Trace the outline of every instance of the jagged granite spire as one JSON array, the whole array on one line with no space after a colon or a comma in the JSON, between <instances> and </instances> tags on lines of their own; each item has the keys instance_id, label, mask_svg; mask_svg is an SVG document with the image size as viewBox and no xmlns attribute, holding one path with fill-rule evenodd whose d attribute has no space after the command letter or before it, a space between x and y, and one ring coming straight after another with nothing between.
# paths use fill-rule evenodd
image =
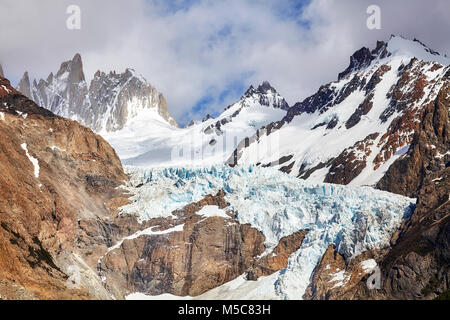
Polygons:
<instances>
[{"instance_id":1,"label":"jagged granite spire","mask_svg":"<svg viewBox=\"0 0 450 320\"><path fill-rule=\"evenodd\" d=\"M279 108L283 110L288 110L289 106L285 99L284 99L268 81L264 81L255 89L253 85L250 86L241 98L241 102L245 103L246 100L251 99L257 99L261 105L270 106L275 108Z\"/></svg>"},{"instance_id":2,"label":"jagged granite spire","mask_svg":"<svg viewBox=\"0 0 450 320\"><path fill-rule=\"evenodd\" d=\"M59 77L66 73L68 73L70 77L71 81L71 82L78 83L85 80L84 74L83 71L83 65L82 60L80 54L76 53L78 54L75 54L72 60L68 61L62 63L58 72L55 77Z\"/></svg>"},{"instance_id":3,"label":"jagged granite spire","mask_svg":"<svg viewBox=\"0 0 450 320\"><path fill-rule=\"evenodd\" d=\"M31 86L29 77L26 72L17 88L40 105L59 115L76 120L97 132L110 132L122 129L130 118L137 116L144 109L155 108L160 116L172 125L178 126L175 120L169 115L164 97L141 76L131 69L126 69L124 73L113 72L108 73L97 71L89 86L86 82L81 55L77 53L71 60L63 62L56 74L50 73L46 80L41 79L38 81L34 80Z\"/></svg>"},{"instance_id":4,"label":"jagged granite spire","mask_svg":"<svg viewBox=\"0 0 450 320\"><path fill-rule=\"evenodd\" d=\"M26 71L22 77L16 89L21 92L27 97L32 99L30 83L28 72Z\"/></svg>"}]
</instances>

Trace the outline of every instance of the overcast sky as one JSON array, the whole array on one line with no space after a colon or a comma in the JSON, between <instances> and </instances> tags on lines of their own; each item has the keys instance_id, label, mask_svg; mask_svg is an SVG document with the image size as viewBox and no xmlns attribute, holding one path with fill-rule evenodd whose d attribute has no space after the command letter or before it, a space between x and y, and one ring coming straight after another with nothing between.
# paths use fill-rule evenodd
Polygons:
<instances>
[{"instance_id":1,"label":"overcast sky","mask_svg":"<svg viewBox=\"0 0 450 320\"><path fill-rule=\"evenodd\" d=\"M363 1L327 0L298 1L284 0L231 0L227 1L163 0L86 0L82 1L72 0L0 0L0 60L6 75L15 85L26 69L32 78L40 78L58 70L61 62L71 59L76 52L82 55L86 77L89 81L97 70L123 72L128 66L140 73L166 97L170 113L183 124L192 118L200 119L207 113L215 114L238 99L249 86L267 80L292 104L315 92L321 84L335 80L338 73L347 67L350 55L362 46L373 48L377 40L387 40L391 33L419 39L430 47L442 53L450 53L450 0ZM75 4L81 8L81 30L70 30L66 28L67 6ZM377 4L381 9L381 30L369 30L366 25L368 5Z\"/></svg>"}]
</instances>

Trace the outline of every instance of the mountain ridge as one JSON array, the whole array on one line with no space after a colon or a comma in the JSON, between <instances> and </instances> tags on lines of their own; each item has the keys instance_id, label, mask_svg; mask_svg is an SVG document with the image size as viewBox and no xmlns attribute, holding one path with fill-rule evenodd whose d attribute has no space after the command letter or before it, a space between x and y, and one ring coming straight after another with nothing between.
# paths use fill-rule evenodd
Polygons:
<instances>
[{"instance_id":1,"label":"mountain ridge","mask_svg":"<svg viewBox=\"0 0 450 320\"><path fill-rule=\"evenodd\" d=\"M165 98L140 75L133 70L129 68L119 75L115 71L108 74L98 70L88 86L84 75L81 55L77 53L72 59L62 63L56 74L50 73L46 80L41 79L30 81L29 74L25 72L17 87L17 89L42 106L59 115L76 120L97 132L110 132L119 130L124 127L127 122L135 116L139 109L156 109L158 114L171 125L178 126L175 120L169 115Z\"/></svg>"},{"instance_id":2,"label":"mountain ridge","mask_svg":"<svg viewBox=\"0 0 450 320\"><path fill-rule=\"evenodd\" d=\"M358 50L352 57L346 71L339 74L338 80L321 86L316 93L291 107L284 118L259 129L255 135L242 141L226 163L233 165L239 163L257 163L263 165L269 164L280 168L289 165L289 173L308 180L322 182L364 184L374 185L393 162L407 151L424 106L436 98L440 88L448 81L449 59L427 49L420 42L407 40L399 37L392 37L388 42L377 42L376 48L371 51L366 48ZM279 146L278 158L264 153L264 146L271 143ZM282 143L291 139L294 133L306 143L298 145ZM444 65L434 61L435 57L448 64ZM289 158L289 162L285 164L282 159ZM423 59L415 58L416 54Z\"/></svg>"}]
</instances>

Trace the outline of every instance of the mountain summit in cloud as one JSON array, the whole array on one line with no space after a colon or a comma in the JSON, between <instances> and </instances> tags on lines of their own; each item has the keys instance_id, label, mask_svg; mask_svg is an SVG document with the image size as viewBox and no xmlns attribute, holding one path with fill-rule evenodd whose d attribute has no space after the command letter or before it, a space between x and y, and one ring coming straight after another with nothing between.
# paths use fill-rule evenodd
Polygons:
<instances>
[{"instance_id":1,"label":"mountain summit in cloud","mask_svg":"<svg viewBox=\"0 0 450 320\"><path fill-rule=\"evenodd\" d=\"M100 71L96 72L89 86L86 83L81 56L76 54L73 59L62 63L56 75L50 73L46 80L42 80L30 82L28 72L25 72L17 87L17 89L40 105L59 115L76 120L97 132L112 132L122 129L129 121L143 110L152 110L171 125L178 126L175 120L169 115L164 97L140 75L130 68L123 73L119 74L112 72L108 74Z\"/></svg>"}]
</instances>

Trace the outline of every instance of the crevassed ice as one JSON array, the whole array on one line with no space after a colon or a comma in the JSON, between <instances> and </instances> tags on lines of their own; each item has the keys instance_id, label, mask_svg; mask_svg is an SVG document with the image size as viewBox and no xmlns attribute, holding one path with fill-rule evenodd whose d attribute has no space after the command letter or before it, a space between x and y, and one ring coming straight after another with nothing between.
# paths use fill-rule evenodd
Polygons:
<instances>
[{"instance_id":1,"label":"crevassed ice","mask_svg":"<svg viewBox=\"0 0 450 320\"><path fill-rule=\"evenodd\" d=\"M149 169L134 167L126 167L127 172L132 175L127 189L136 195L131 197L132 203L121 208L123 214L138 214L141 220L159 217L170 216L172 211L223 189L226 194L225 198L229 205L229 209L234 211L239 222L243 224L248 223L262 232L266 238L267 252L274 248L281 238L299 230L309 229L301 247L289 259L287 267L276 275L277 279L270 282L270 291L273 298L294 299L301 299L308 284L314 268L330 244L335 244L340 253L349 259L367 250L386 247L393 233L404 219L410 215L414 207L415 199L405 197L367 187L354 187L338 185L312 183L292 177L275 169L250 166L244 167L212 166L206 167Z\"/></svg>"}]
</instances>

